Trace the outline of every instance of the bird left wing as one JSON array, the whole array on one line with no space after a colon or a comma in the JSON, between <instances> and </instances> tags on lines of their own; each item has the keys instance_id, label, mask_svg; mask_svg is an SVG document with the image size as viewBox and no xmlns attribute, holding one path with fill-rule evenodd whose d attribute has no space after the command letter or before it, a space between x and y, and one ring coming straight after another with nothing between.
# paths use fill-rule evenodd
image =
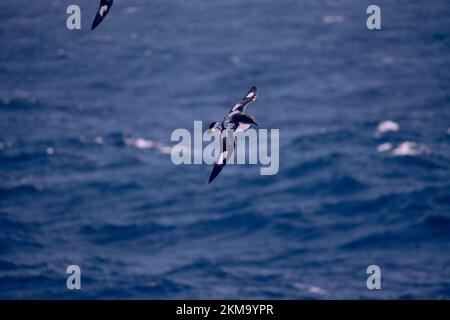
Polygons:
<instances>
[{"instance_id":1,"label":"bird left wing","mask_svg":"<svg viewBox=\"0 0 450 320\"><path fill-rule=\"evenodd\" d=\"M234 132L229 130L224 130L221 137L222 141L222 149L220 154L214 166L213 170L210 175L208 183L211 183L218 175L222 170L231 156L235 147L235 141Z\"/></svg>"},{"instance_id":2,"label":"bird left wing","mask_svg":"<svg viewBox=\"0 0 450 320\"><path fill-rule=\"evenodd\" d=\"M104 18L108 13L113 3L113 0L101 0L100 5L100 6L97 13L92 25L91 30L93 30L101 23Z\"/></svg>"}]
</instances>

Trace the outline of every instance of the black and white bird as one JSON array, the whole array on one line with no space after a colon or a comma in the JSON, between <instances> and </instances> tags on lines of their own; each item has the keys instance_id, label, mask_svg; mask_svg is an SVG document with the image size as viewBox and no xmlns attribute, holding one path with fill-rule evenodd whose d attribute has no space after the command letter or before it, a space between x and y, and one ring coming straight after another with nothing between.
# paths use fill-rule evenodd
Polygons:
<instances>
[{"instance_id":1,"label":"black and white bird","mask_svg":"<svg viewBox=\"0 0 450 320\"><path fill-rule=\"evenodd\" d=\"M101 0L99 8L94 20L92 24L91 30L94 30L102 21L108 13L113 3L113 0Z\"/></svg>"},{"instance_id":2,"label":"black and white bird","mask_svg":"<svg viewBox=\"0 0 450 320\"><path fill-rule=\"evenodd\" d=\"M244 97L237 103L233 106L222 122L214 122L210 124L209 129L213 131L220 131L221 133L220 140L221 138L221 152L215 164L208 183L210 183L214 180L224 167L231 156L235 147L235 142L234 132L244 132L253 124L257 125L254 117L245 113L247 106L257 98L258 92L256 87L252 87Z\"/></svg>"}]
</instances>

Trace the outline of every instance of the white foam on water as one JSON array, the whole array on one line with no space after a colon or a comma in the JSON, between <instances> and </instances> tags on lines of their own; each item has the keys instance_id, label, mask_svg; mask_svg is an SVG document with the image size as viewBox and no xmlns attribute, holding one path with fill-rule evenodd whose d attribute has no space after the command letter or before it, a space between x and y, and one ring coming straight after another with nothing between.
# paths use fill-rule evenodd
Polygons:
<instances>
[{"instance_id":1,"label":"white foam on water","mask_svg":"<svg viewBox=\"0 0 450 320\"><path fill-rule=\"evenodd\" d=\"M94 141L95 141L96 144L103 144L104 140L102 137L98 136L97 136Z\"/></svg>"},{"instance_id":2,"label":"white foam on water","mask_svg":"<svg viewBox=\"0 0 450 320\"><path fill-rule=\"evenodd\" d=\"M294 282L293 285L294 288L301 290L305 290L311 293L321 295L326 295L327 293L328 292L324 289L317 286L312 286L308 285L298 282Z\"/></svg>"},{"instance_id":3,"label":"white foam on water","mask_svg":"<svg viewBox=\"0 0 450 320\"><path fill-rule=\"evenodd\" d=\"M50 147L47 147L46 149L46 153L49 155L53 155L55 151L54 148Z\"/></svg>"},{"instance_id":4,"label":"white foam on water","mask_svg":"<svg viewBox=\"0 0 450 320\"><path fill-rule=\"evenodd\" d=\"M130 6L130 7L125 8L124 12L127 14L133 14L137 12L138 8L134 6Z\"/></svg>"},{"instance_id":5,"label":"white foam on water","mask_svg":"<svg viewBox=\"0 0 450 320\"><path fill-rule=\"evenodd\" d=\"M163 145L161 145L157 147L158 151L162 154L168 154L170 155L172 151L172 147Z\"/></svg>"},{"instance_id":6,"label":"white foam on water","mask_svg":"<svg viewBox=\"0 0 450 320\"><path fill-rule=\"evenodd\" d=\"M135 141L134 139L132 145L139 149L149 149L154 147L155 146L155 142L151 140L149 140L142 138L137 138Z\"/></svg>"},{"instance_id":7,"label":"white foam on water","mask_svg":"<svg viewBox=\"0 0 450 320\"><path fill-rule=\"evenodd\" d=\"M388 132L395 132L399 130L400 128L399 124L395 122L390 120L388 120L381 122L377 127L377 129L375 135L376 137L380 137L384 134Z\"/></svg>"},{"instance_id":8,"label":"white foam on water","mask_svg":"<svg viewBox=\"0 0 450 320\"><path fill-rule=\"evenodd\" d=\"M393 147L391 143L383 143L379 145L378 144L377 151L381 153L384 152L391 150Z\"/></svg>"},{"instance_id":9,"label":"white foam on water","mask_svg":"<svg viewBox=\"0 0 450 320\"><path fill-rule=\"evenodd\" d=\"M126 145L134 147L138 149L152 149L152 148L156 149L159 153L169 155L172 153L173 148L178 148L175 150L179 150L184 149L184 148L180 146L176 146L174 147L148 139L142 138L135 138L137 139L129 138L125 138L124 140Z\"/></svg>"},{"instance_id":10,"label":"white foam on water","mask_svg":"<svg viewBox=\"0 0 450 320\"><path fill-rule=\"evenodd\" d=\"M327 292L323 289L319 287L316 286L312 286L308 288L308 291L311 293L322 295L325 295L326 293Z\"/></svg>"},{"instance_id":11,"label":"white foam on water","mask_svg":"<svg viewBox=\"0 0 450 320\"><path fill-rule=\"evenodd\" d=\"M328 16L323 16L322 18L322 22L326 24L339 23L340 23L344 21L344 17L340 15L332 15Z\"/></svg>"},{"instance_id":12,"label":"white foam on water","mask_svg":"<svg viewBox=\"0 0 450 320\"><path fill-rule=\"evenodd\" d=\"M417 144L419 143L409 141L405 141L396 147L392 152L393 156L413 156L423 154L426 150L426 149L423 145Z\"/></svg>"}]
</instances>

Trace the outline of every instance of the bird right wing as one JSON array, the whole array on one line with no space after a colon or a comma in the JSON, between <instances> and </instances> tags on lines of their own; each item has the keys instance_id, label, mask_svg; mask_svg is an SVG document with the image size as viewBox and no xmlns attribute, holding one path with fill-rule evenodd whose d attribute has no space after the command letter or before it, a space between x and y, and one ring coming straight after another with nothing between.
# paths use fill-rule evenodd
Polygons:
<instances>
[{"instance_id":1,"label":"bird right wing","mask_svg":"<svg viewBox=\"0 0 450 320\"><path fill-rule=\"evenodd\" d=\"M208 129L212 131L212 132L216 132L221 130L221 122L213 122L209 125Z\"/></svg>"}]
</instances>

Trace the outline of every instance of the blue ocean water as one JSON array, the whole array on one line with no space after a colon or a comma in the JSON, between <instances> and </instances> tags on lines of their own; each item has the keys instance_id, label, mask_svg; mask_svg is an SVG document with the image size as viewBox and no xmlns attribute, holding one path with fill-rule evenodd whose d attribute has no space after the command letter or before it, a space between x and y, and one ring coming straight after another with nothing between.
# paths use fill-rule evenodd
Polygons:
<instances>
[{"instance_id":1,"label":"blue ocean water","mask_svg":"<svg viewBox=\"0 0 450 320\"><path fill-rule=\"evenodd\" d=\"M450 299L450 7L448 0L418 1L376 1L382 11L382 30L370 31L366 29L366 9L373 1L359 0L253 0L243 1L117 0L101 25L92 33L89 27L98 7L97 1L39 1L9 0L0 1L0 299L185 299L425 299ZM275 176L260 176L258 165L227 166L212 185L207 185L210 165L175 166L170 159L171 133L176 128L193 128L193 120L218 121L252 84L259 87L259 98L249 109L261 128L280 128L280 172ZM82 31L69 31L66 27L66 7L77 3L82 9ZM75 264L82 269L82 291L71 291L66 288L66 267ZM367 290L367 268L374 263L382 269L382 290Z\"/></svg>"}]
</instances>

